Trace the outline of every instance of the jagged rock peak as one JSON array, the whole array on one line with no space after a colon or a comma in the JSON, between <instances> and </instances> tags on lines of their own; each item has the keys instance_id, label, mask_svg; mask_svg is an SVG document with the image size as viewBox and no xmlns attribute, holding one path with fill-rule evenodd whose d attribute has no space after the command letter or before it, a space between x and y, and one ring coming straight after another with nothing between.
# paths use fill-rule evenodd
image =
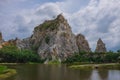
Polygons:
<instances>
[{"instance_id":1,"label":"jagged rock peak","mask_svg":"<svg viewBox=\"0 0 120 80\"><path fill-rule=\"evenodd\" d=\"M78 47L80 53L81 51L90 52L91 52L91 50L89 46L89 44L85 37L83 36L85 35L79 34L76 36L76 43Z\"/></svg>"},{"instance_id":2,"label":"jagged rock peak","mask_svg":"<svg viewBox=\"0 0 120 80\"><path fill-rule=\"evenodd\" d=\"M78 37L82 39L85 39L85 36L83 34L79 34L75 37Z\"/></svg>"},{"instance_id":3,"label":"jagged rock peak","mask_svg":"<svg viewBox=\"0 0 120 80\"><path fill-rule=\"evenodd\" d=\"M30 38L29 40L32 46L32 49L33 47L35 51L36 50L41 57L45 59L48 58L46 59L50 59L55 60L53 59L58 59L62 60L67 58L68 56L72 55L76 52L78 52L78 48L76 44L76 41L75 36L72 32L71 28L67 22L67 21L61 14L59 15L58 15L56 19L52 20L48 20L46 21L42 24L38 26L34 29L34 33L33 34Z\"/></svg>"},{"instance_id":4,"label":"jagged rock peak","mask_svg":"<svg viewBox=\"0 0 120 80\"><path fill-rule=\"evenodd\" d=\"M64 25L69 27L70 29L68 22L67 21L62 14L60 14L53 20L46 20L41 24L33 29L35 30L33 31L38 31L39 30L40 31L45 30L43 31L48 30L52 30L50 31L56 30L60 27L61 23Z\"/></svg>"},{"instance_id":5,"label":"jagged rock peak","mask_svg":"<svg viewBox=\"0 0 120 80\"><path fill-rule=\"evenodd\" d=\"M101 38L99 38L98 41L98 43L103 43L104 44Z\"/></svg>"},{"instance_id":6,"label":"jagged rock peak","mask_svg":"<svg viewBox=\"0 0 120 80\"><path fill-rule=\"evenodd\" d=\"M107 52L105 45L105 44L100 37L99 40L98 39L97 44L95 52Z\"/></svg>"},{"instance_id":7,"label":"jagged rock peak","mask_svg":"<svg viewBox=\"0 0 120 80\"><path fill-rule=\"evenodd\" d=\"M56 19L59 20L66 20L62 14L59 14Z\"/></svg>"}]
</instances>

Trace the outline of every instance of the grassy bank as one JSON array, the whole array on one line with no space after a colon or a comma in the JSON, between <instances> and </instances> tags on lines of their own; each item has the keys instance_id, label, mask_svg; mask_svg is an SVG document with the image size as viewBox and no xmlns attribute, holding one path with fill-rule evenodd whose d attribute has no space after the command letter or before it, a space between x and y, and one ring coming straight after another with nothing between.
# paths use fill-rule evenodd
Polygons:
<instances>
[{"instance_id":1,"label":"grassy bank","mask_svg":"<svg viewBox=\"0 0 120 80\"><path fill-rule=\"evenodd\" d=\"M10 77L16 74L16 70L14 69L9 69L5 66L0 66L0 79L2 79Z\"/></svg>"},{"instance_id":2,"label":"grassy bank","mask_svg":"<svg viewBox=\"0 0 120 80\"><path fill-rule=\"evenodd\" d=\"M94 68L101 69L110 69L119 68L120 70L120 64L118 63L107 63L105 64L91 64L77 65L73 65L69 66L70 68L79 69L96 69Z\"/></svg>"}]
</instances>

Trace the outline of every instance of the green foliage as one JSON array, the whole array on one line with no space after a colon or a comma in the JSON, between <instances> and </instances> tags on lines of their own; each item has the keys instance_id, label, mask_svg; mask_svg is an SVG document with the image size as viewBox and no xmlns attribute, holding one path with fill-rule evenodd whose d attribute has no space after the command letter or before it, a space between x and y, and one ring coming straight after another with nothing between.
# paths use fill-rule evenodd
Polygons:
<instances>
[{"instance_id":1,"label":"green foliage","mask_svg":"<svg viewBox=\"0 0 120 80\"><path fill-rule=\"evenodd\" d=\"M53 30L57 29L57 25L58 21L56 20L52 20L54 21L46 21L42 24L35 28L35 30L45 30L49 29L53 31Z\"/></svg>"},{"instance_id":2,"label":"green foliage","mask_svg":"<svg viewBox=\"0 0 120 80\"><path fill-rule=\"evenodd\" d=\"M20 50L16 47L12 45L8 46L4 46L1 50L0 48L0 60L1 58L0 62L4 62L13 63L20 63L33 62L41 62L41 60L39 56L32 51L28 50Z\"/></svg>"},{"instance_id":3,"label":"green foliage","mask_svg":"<svg viewBox=\"0 0 120 80\"><path fill-rule=\"evenodd\" d=\"M55 20L55 22L53 21L49 22L45 22L42 26L43 29L47 29L50 28L48 29L53 30L57 29L57 24Z\"/></svg>"},{"instance_id":4,"label":"green foliage","mask_svg":"<svg viewBox=\"0 0 120 80\"><path fill-rule=\"evenodd\" d=\"M120 55L120 53L107 53L105 56L105 61L108 62L118 62L118 59Z\"/></svg>"},{"instance_id":5,"label":"green foliage","mask_svg":"<svg viewBox=\"0 0 120 80\"><path fill-rule=\"evenodd\" d=\"M75 55L71 56L66 59L67 60L63 62L65 63L69 63L80 62L88 62L89 61L87 55L83 55L85 54L82 52L78 53L80 54L75 53Z\"/></svg>"},{"instance_id":6,"label":"green foliage","mask_svg":"<svg viewBox=\"0 0 120 80\"><path fill-rule=\"evenodd\" d=\"M119 53L120 53L120 49L116 51L118 52Z\"/></svg>"},{"instance_id":7,"label":"green foliage","mask_svg":"<svg viewBox=\"0 0 120 80\"><path fill-rule=\"evenodd\" d=\"M0 66L0 80L2 79L3 80L12 76L16 74L17 73L15 69L10 69L5 66Z\"/></svg>"},{"instance_id":8,"label":"green foliage","mask_svg":"<svg viewBox=\"0 0 120 80\"><path fill-rule=\"evenodd\" d=\"M0 74L4 73L5 71L6 69L7 71L7 67L5 66L0 66Z\"/></svg>"},{"instance_id":9,"label":"green foliage","mask_svg":"<svg viewBox=\"0 0 120 80\"><path fill-rule=\"evenodd\" d=\"M49 36L46 36L45 41L48 45L49 44L50 38Z\"/></svg>"},{"instance_id":10,"label":"green foliage","mask_svg":"<svg viewBox=\"0 0 120 80\"><path fill-rule=\"evenodd\" d=\"M87 63L85 62L89 63L87 62L92 63L113 63L120 62L120 52L116 52L118 53L114 52L111 51L106 53L101 53L93 52L95 53L91 52L90 53L82 52L81 52L77 54L76 52L75 55L69 57L63 62L66 63L72 63L81 62L79 63L83 62Z\"/></svg>"},{"instance_id":11,"label":"green foliage","mask_svg":"<svg viewBox=\"0 0 120 80\"><path fill-rule=\"evenodd\" d=\"M53 60L55 61L49 61L48 64L59 64L61 63L57 60Z\"/></svg>"}]
</instances>

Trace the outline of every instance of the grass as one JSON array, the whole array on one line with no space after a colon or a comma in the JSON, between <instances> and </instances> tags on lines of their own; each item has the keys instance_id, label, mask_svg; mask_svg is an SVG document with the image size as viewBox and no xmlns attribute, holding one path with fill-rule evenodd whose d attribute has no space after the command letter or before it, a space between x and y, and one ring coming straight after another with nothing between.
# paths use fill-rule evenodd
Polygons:
<instances>
[{"instance_id":1,"label":"grass","mask_svg":"<svg viewBox=\"0 0 120 80\"><path fill-rule=\"evenodd\" d=\"M4 73L5 71L6 69L7 71L7 67L5 66L0 66L0 74Z\"/></svg>"},{"instance_id":2,"label":"grass","mask_svg":"<svg viewBox=\"0 0 120 80\"><path fill-rule=\"evenodd\" d=\"M0 79L2 79L10 77L16 74L16 70L14 69L9 69L5 66L0 66Z\"/></svg>"},{"instance_id":3,"label":"grass","mask_svg":"<svg viewBox=\"0 0 120 80\"><path fill-rule=\"evenodd\" d=\"M79 65L75 65L69 66L70 68L79 69L96 69L94 68L103 69L109 69L120 68L120 64L118 63L108 63L104 64L89 64Z\"/></svg>"},{"instance_id":4,"label":"grass","mask_svg":"<svg viewBox=\"0 0 120 80\"><path fill-rule=\"evenodd\" d=\"M47 65L48 64L62 64L57 60L53 60L55 61L48 61Z\"/></svg>"}]
</instances>

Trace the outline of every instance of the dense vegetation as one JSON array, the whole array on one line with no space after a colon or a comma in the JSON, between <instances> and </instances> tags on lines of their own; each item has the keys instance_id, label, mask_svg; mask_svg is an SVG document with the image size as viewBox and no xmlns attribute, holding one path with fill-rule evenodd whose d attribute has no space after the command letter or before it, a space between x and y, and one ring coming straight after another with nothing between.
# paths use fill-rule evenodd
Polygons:
<instances>
[{"instance_id":1,"label":"dense vegetation","mask_svg":"<svg viewBox=\"0 0 120 80\"><path fill-rule=\"evenodd\" d=\"M1 49L0 50L0 62L5 63L5 62L10 63L23 63L34 62L41 63L44 61L38 56L40 55L38 55L33 51L23 49L25 50L21 50L16 47L17 46L10 45L9 46L5 46ZM116 51L118 52L113 52L111 51L104 53L91 52L87 53L85 52L75 53L75 55L69 57L62 63L113 63L120 62L120 50Z\"/></svg>"},{"instance_id":2,"label":"dense vegetation","mask_svg":"<svg viewBox=\"0 0 120 80\"><path fill-rule=\"evenodd\" d=\"M5 66L0 66L0 74L4 73L7 69L7 67Z\"/></svg>"},{"instance_id":3,"label":"dense vegetation","mask_svg":"<svg viewBox=\"0 0 120 80\"><path fill-rule=\"evenodd\" d=\"M113 63L120 62L120 51L118 50L117 52L113 52L111 51L104 53L91 52L89 53L84 52L76 53L76 54L72 56L67 58L65 62L64 60L64 63L78 63L76 62L81 63Z\"/></svg>"},{"instance_id":4,"label":"dense vegetation","mask_svg":"<svg viewBox=\"0 0 120 80\"><path fill-rule=\"evenodd\" d=\"M14 63L21 63L34 62L42 62L42 61L39 56L32 51L28 50L21 50L16 47L17 46L10 45L9 46L5 46L1 49L0 50L0 62Z\"/></svg>"}]
</instances>

